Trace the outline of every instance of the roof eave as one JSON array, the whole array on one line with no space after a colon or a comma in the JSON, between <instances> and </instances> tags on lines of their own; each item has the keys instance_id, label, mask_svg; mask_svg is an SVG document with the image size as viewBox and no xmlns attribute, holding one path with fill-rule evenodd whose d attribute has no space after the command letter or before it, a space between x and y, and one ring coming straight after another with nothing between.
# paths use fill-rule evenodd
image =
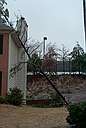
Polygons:
<instances>
[{"instance_id":1,"label":"roof eave","mask_svg":"<svg viewBox=\"0 0 86 128\"><path fill-rule=\"evenodd\" d=\"M19 39L17 32L14 30L12 30L11 35L12 38L17 46L17 47L21 48L22 47L21 42Z\"/></svg>"}]
</instances>

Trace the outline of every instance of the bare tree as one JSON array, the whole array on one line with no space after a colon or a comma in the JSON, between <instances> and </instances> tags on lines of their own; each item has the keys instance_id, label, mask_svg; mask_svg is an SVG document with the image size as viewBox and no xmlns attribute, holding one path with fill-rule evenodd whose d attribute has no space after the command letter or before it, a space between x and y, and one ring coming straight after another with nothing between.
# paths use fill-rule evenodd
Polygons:
<instances>
[{"instance_id":1,"label":"bare tree","mask_svg":"<svg viewBox=\"0 0 86 128\"><path fill-rule=\"evenodd\" d=\"M54 90L56 91L57 95L59 95L63 101L64 101L67 106L68 104L68 103L65 98L59 91L56 87L48 77L42 70L39 66L39 70L40 74L42 74L47 80ZM27 41L23 43L20 39L18 34L18 39L20 40L22 48L23 48L28 57L29 60L31 57L28 51L28 48ZM3 11L3 15L8 22L10 25L10 23L7 16L5 15L5 11ZM33 64L35 69L36 67L35 66L32 62L32 66ZM6 1L2 0L4 1L2 3Z\"/></svg>"},{"instance_id":2,"label":"bare tree","mask_svg":"<svg viewBox=\"0 0 86 128\"><path fill-rule=\"evenodd\" d=\"M63 43L62 45L62 49L58 49L57 47L58 53L58 59L61 59L59 60L63 62L63 71L65 74L65 61L67 61L69 56L69 49L68 51L64 45Z\"/></svg>"},{"instance_id":3,"label":"bare tree","mask_svg":"<svg viewBox=\"0 0 86 128\"><path fill-rule=\"evenodd\" d=\"M47 52L44 57L43 60L42 67L44 71L49 72L49 74L51 74L55 73L56 75L57 69L57 53L54 47L53 46L49 46Z\"/></svg>"}]
</instances>

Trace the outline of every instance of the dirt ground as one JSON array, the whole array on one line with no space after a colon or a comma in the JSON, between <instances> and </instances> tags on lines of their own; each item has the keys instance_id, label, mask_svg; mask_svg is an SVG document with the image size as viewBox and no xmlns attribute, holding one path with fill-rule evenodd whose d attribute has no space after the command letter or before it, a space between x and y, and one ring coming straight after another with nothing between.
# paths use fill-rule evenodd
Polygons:
<instances>
[{"instance_id":1,"label":"dirt ground","mask_svg":"<svg viewBox=\"0 0 86 128\"><path fill-rule=\"evenodd\" d=\"M67 125L66 120L65 120L68 114L67 110L65 109L67 108L37 108L25 106L21 107L17 107L8 105L0 105L0 128L67 128Z\"/></svg>"}]
</instances>

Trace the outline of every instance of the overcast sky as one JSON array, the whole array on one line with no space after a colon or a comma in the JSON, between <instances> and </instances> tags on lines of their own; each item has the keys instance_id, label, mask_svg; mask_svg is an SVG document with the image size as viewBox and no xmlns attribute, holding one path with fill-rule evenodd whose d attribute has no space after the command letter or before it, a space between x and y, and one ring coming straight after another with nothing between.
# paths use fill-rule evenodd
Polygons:
<instances>
[{"instance_id":1,"label":"overcast sky","mask_svg":"<svg viewBox=\"0 0 86 128\"><path fill-rule=\"evenodd\" d=\"M30 36L31 37L34 39L39 39L37 40L42 41L43 36L47 36L48 38L47 44L49 42L51 42L56 43L58 47L61 47L61 44L64 44L67 48L72 49L72 48L76 42L77 41L79 41L82 47L84 48L85 44L84 43L84 31L83 14L83 5L82 0L7 0L9 9L10 9L10 15L13 21L14 19L14 13L21 15L25 17L29 26L29 30Z\"/></svg>"}]
</instances>

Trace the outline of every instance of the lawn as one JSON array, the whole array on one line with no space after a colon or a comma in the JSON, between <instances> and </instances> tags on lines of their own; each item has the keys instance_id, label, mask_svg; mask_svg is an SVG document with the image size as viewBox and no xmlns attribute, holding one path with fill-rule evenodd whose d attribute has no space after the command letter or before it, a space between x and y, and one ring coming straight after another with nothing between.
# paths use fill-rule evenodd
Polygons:
<instances>
[{"instance_id":1,"label":"lawn","mask_svg":"<svg viewBox=\"0 0 86 128\"><path fill-rule=\"evenodd\" d=\"M63 107L61 108L40 108L25 106L19 107L7 105L0 105L0 128L67 128L66 118L68 114L67 110L65 110L67 109Z\"/></svg>"}]
</instances>

